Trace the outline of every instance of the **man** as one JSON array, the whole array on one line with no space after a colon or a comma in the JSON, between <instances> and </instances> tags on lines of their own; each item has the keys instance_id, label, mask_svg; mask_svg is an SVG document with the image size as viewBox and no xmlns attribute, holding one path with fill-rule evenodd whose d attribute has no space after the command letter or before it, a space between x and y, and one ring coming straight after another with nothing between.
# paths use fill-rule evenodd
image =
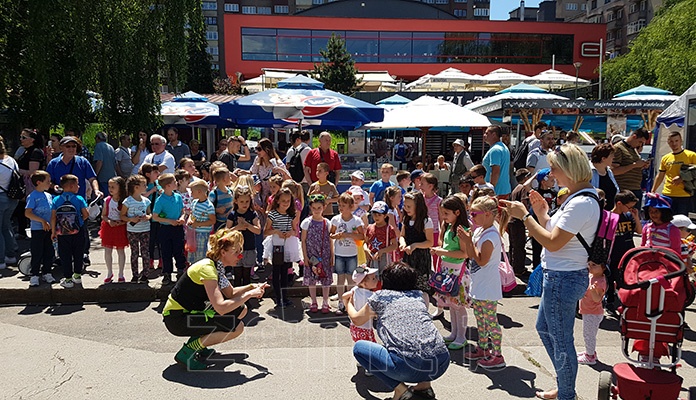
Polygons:
<instances>
[{"instance_id":1,"label":"man","mask_svg":"<svg viewBox=\"0 0 696 400\"><path fill-rule=\"evenodd\" d=\"M132 143L130 135L125 133L120 135L120 144L119 148L115 150L116 171L118 175L126 179L133 173L134 165L132 159L132 154L131 145Z\"/></svg>"},{"instance_id":2,"label":"man","mask_svg":"<svg viewBox=\"0 0 696 400\"><path fill-rule=\"evenodd\" d=\"M145 157L144 163L148 163L157 165L160 173L175 173L175 160L172 154L166 151L167 140L162 136L158 134L153 134L150 138L150 143L153 151Z\"/></svg>"},{"instance_id":3,"label":"man","mask_svg":"<svg viewBox=\"0 0 696 400\"><path fill-rule=\"evenodd\" d=\"M329 166L330 171L328 180L338 186L340 171L342 168L338 153L330 148L331 144L331 136L329 132L323 131L319 137L319 148L312 149L308 154L305 161L305 165L306 173L309 174L312 182L316 182L318 179L316 173L316 168L319 163L326 162Z\"/></svg>"},{"instance_id":4,"label":"man","mask_svg":"<svg viewBox=\"0 0 696 400\"><path fill-rule=\"evenodd\" d=\"M663 156L660 163L659 172L655 180L652 188L652 192L656 192L666 176L666 179L662 194L668 196L672 199L672 209L675 214L681 214L685 215L694 210L692 195L686 191L680 173L682 165L696 165L696 152L691 151L683 148L682 135L678 132L670 132L668 139L668 144L672 152Z\"/></svg>"},{"instance_id":5,"label":"man","mask_svg":"<svg viewBox=\"0 0 696 400\"><path fill-rule=\"evenodd\" d=\"M407 162L406 157L408 148L407 147L404 143L404 138L399 136L397 144L394 147L394 159L401 162Z\"/></svg>"},{"instance_id":6,"label":"man","mask_svg":"<svg viewBox=\"0 0 696 400\"><path fill-rule=\"evenodd\" d=\"M55 190L60 190L58 184L63 175L70 174L77 176L79 185L77 194L86 199L86 190L88 181L95 196L103 196L96 178L96 174L89 161L85 158L76 154L81 151L82 146L81 142L77 137L71 136L65 136L60 142L61 155L51 160L47 165L46 170L49 174ZM89 235L85 234L84 265L87 266L91 264L89 257L89 250L90 244ZM86 229L85 224L82 229Z\"/></svg>"},{"instance_id":7,"label":"man","mask_svg":"<svg viewBox=\"0 0 696 400\"><path fill-rule=\"evenodd\" d=\"M175 161L175 165L179 165L180 160L185 157L191 158L191 152L189 146L178 139L178 129L174 127L168 128L167 137L170 143L166 146L166 150L173 156Z\"/></svg>"},{"instance_id":8,"label":"man","mask_svg":"<svg viewBox=\"0 0 696 400\"><path fill-rule=\"evenodd\" d=\"M452 166L449 177L450 189L450 194L454 194L459 191L459 187L458 183L461 177L470 169L474 166L474 165L469 155L465 149L465 142L461 139L456 139L452 145L454 152Z\"/></svg>"},{"instance_id":9,"label":"man","mask_svg":"<svg viewBox=\"0 0 696 400\"><path fill-rule=\"evenodd\" d=\"M228 139L227 150L223 151L218 158L218 161L224 162L229 171L232 172L232 182L236 181L237 176L235 172L237 169L237 163L251 160L250 151L244 137L238 136L233 136ZM240 151L244 148L244 154L240 156Z\"/></svg>"},{"instance_id":10,"label":"man","mask_svg":"<svg viewBox=\"0 0 696 400\"><path fill-rule=\"evenodd\" d=\"M483 165L486 169L486 182L490 182L495 188L495 194L500 199L507 199L511 192L511 187L509 178L510 158L510 152L500 139L502 135L502 128L496 125L492 125L486 129L483 138L485 143L487 143L490 147L483 160Z\"/></svg>"},{"instance_id":11,"label":"man","mask_svg":"<svg viewBox=\"0 0 696 400\"><path fill-rule=\"evenodd\" d=\"M550 131L542 131L539 138L540 142L540 146L530 151L527 158L526 167L530 174L534 174L534 172L545 168L551 168L546 157L549 151L554 147L555 143L554 134Z\"/></svg>"},{"instance_id":12,"label":"man","mask_svg":"<svg viewBox=\"0 0 696 400\"><path fill-rule=\"evenodd\" d=\"M614 145L615 149L612 167L612 172L619 187L619 190L628 190L633 192L638 200L636 208L641 210L642 194L641 186L642 176L642 170L650 167L651 160L642 160L637 150L645 145L649 138L649 134L646 130L641 128L633 132L628 138L622 139Z\"/></svg>"},{"instance_id":13,"label":"man","mask_svg":"<svg viewBox=\"0 0 696 400\"><path fill-rule=\"evenodd\" d=\"M305 130L301 132L295 130L290 137L292 147L288 150L285 159L287 168L291 175L293 174L291 168L302 168L302 174L303 178L297 182L301 184L304 190L304 193L307 193L311 182L310 180L310 176L304 167L307 156L311 149L311 147L304 142L309 139L309 132ZM299 154L300 159L294 161L299 161L299 166L291 165L293 158ZM293 177L294 180L297 177Z\"/></svg>"},{"instance_id":14,"label":"man","mask_svg":"<svg viewBox=\"0 0 696 400\"><path fill-rule=\"evenodd\" d=\"M94 169L97 175L97 179L100 189L104 193L108 193L108 180L116 176L116 165L114 148L108 143L108 139L105 132L98 132L95 137L96 144L94 154Z\"/></svg>"}]
</instances>

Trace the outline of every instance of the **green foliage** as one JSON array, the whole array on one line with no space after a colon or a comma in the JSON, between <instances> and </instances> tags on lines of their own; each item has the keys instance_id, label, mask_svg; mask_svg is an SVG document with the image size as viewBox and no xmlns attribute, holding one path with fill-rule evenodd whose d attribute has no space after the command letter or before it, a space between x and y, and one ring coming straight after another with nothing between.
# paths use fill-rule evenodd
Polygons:
<instances>
[{"instance_id":1,"label":"green foliage","mask_svg":"<svg viewBox=\"0 0 696 400\"><path fill-rule=\"evenodd\" d=\"M206 29L201 7L201 0L188 0L192 1L191 10L188 17L189 23L189 29L187 39L188 66L187 71L187 80L184 89L186 91L191 90L198 93L204 94L213 92L213 74L211 68L211 57L207 50L207 46Z\"/></svg>"},{"instance_id":2,"label":"green foliage","mask_svg":"<svg viewBox=\"0 0 696 400\"><path fill-rule=\"evenodd\" d=\"M696 80L696 53L693 49L693 43L696 43L696 25L692 24L696 17L696 1L683 1L676 0L667 2L666 9L658 14L633 42L629 53L603 63L603 71L607 92L614 94L642 84L669 90L676 94L680 94L690 87Z\"/></svg>"},{"instance_id":3,"label":"green foliage","mask_svg":"<svg viewBox=\"0 0 696 400\"><path fill-rule=\"evenodd\" d=\"M327 48L319 51L324 60L319 64L315 64L312 76L316 79L320 80L325 83L325 88L331 90L347 95L351 95L360 90L362 79L356 78L357 69L355 67L355 63L345 46L345 40L339 35L333 33L327 44Z\"/></svg>"},{"instance_id":4,"label":"green foliage","mask_svg":"<svg viewBox=\"0 0 696 400\"><path fill-rule=\"evenodd\" d=\"M220 77L216 77L213 81L214 93L219 94L227 95L231 95L248 94L248 90L245 88L243 89L239 81L235 81L230 77L224 78Z\"/></svg>"}]
</instances>

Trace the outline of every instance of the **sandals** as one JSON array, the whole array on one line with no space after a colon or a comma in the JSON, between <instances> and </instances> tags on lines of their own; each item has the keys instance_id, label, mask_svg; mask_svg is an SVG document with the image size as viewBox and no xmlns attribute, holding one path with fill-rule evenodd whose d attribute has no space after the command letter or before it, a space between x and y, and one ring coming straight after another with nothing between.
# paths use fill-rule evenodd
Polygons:
<instances>
[{"instance_id":1,"label":"sandals","mask_svg":"<svg viewBox=\"0 0 696 400\"><path fill-rule=\"evenodd\" d=\"M461 344L459 343L452 342L447 346L449 350L460 350L464 348L466 346L466 342Z\"/></svg>"},{"instance_id":2,"label":"sandals","mask_svg":"<svg viewBox=\"0 0 696 400\"><path fill-rule=\"evenodd\" d=\"M106 284L108 283L112 283L113 279L113 275L111 275L106 278L105 278L103 282Z\"/></svg>"},{"instance_id":3,"label":"sandals","mask_svg":"<svg viewBox=\"0 0 696 400\"><path fill-rule=\"evenodd\" d=\"M314 313L316 313L318 311L318 307L317 303L312 303L309 309L309 312Z\"/></svg>"},{"instance_id":4,"label":"sandals","mask_svg":"<svg viewBox=\"0 0 696 400\"><path fill-rule=\"evenodd\" d=\"M321 309L321 311L323 314L327 314L330 313L330 308L328 304L324 304Z\"/></svg>"}]
</instances>

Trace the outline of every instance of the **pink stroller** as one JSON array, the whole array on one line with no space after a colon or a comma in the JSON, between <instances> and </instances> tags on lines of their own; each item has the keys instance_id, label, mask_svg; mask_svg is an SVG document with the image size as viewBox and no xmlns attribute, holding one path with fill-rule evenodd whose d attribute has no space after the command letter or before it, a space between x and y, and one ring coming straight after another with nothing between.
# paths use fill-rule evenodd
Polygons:
<instances>
[{"instance_id":1,"label":"pink stroller","mask_svg":"<svg viewBox=\"0 0 696 400\"><path fill-rule=\"evenodd\" d=\"M639 400L678 400L683 380L676 372L677 364L681 358L681 347L683 338L685 321L685 309L694 299L694 289L687 276L685 266L677 253L670 249L659 247L652 248L640 247L628 251L621 260L619 267L622 277L619 287L618 295L623 305L620 309L620 329L622 341L622 353L629 362L616 364L613 368L614 385L611 372L605 371L600 374L598 396L600 400L614 399ZM662 363L662 357L669 357L668 362ZM632 352L637 352L637 358L630 357ZM631 352L628 348L632 342Z\"/></svg>"}]
</instances>

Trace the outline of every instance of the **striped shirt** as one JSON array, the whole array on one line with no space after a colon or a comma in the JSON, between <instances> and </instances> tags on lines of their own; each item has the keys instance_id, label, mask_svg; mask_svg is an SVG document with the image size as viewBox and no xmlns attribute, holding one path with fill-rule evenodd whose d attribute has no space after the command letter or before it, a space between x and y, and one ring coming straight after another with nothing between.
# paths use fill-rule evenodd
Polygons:
<instances>
[{"instance_id":1,"label":"striped shirt","mask_svg":"<svg viewBox=\"0 0 696 400\"><path fill-rule=\"evenodd\" d=\"M194 219L195 222L205 222L210 220L210 214L215 214L215 210L211 201L210 200L200 201L198 199L194 199L191 205L191 215ZM211 226L200 226L194 229L197 232L211 232Z\"/></svg>"},{"instance_id":2,"label":"striped shirt","mask_svg":"<svg viewBox=\"0 0 696 400\"><path fill-rule=\"evenodd\" d=\"M225 211L222 213L216 213L216 222L223 224L226 222L228 214L229 214L233 207L233 197L232 193L229 188L225 187L224 190L220 190L217 186L209 195L209 200L212 204L215 209L224 207Z\"/></svg>"}]
</instances>

